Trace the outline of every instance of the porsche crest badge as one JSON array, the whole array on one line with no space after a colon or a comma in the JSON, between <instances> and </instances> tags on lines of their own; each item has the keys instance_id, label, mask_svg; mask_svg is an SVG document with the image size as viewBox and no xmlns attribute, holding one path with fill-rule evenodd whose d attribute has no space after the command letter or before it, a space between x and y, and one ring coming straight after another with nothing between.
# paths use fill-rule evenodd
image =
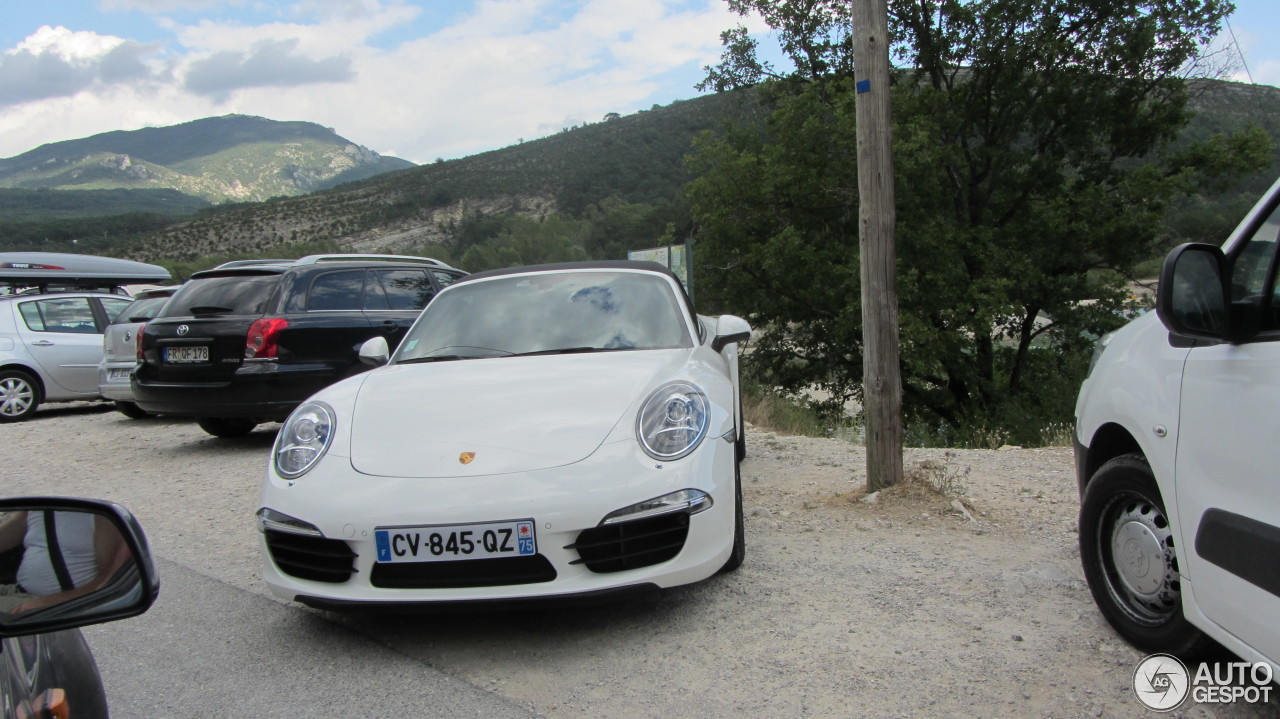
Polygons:
<instances>
[{"instance_id":1,"label":"porsche crest badge","mask_svg":"<svg viewBox=\"0 0 1280 719\"><path fill-rule=\"evenodd\" d=\"M476 456L476 452L461 452L458 458L459 464L466 465L470 463L474 460Z\"/></svg>"}]
</instances>

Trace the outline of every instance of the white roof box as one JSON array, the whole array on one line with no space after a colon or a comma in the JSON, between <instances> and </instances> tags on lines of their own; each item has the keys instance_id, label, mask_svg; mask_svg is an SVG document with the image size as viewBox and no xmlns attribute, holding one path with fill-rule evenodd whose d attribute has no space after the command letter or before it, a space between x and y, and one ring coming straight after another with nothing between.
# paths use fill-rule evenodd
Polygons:
<instances>
[{"instance_id":1,"label":"white roof box","mask_svg":"<svg viewBox=\"0 0 1280 719\"><path fill-rule=\"evenodd\" d=\"M170 272L163 267L124 259L64 253L40 252L0 252L0 285L31 287L54 285L65 288L76 287L91 288L132 284L148 284L172 280Z\"/></svg>"}]
</instances>

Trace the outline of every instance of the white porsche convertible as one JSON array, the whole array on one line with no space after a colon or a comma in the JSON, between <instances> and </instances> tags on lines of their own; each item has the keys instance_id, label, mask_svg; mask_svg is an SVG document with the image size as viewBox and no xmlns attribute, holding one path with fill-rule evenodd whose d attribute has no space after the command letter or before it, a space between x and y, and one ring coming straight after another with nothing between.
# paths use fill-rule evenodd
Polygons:
<instances>
[{"instance_id":1,"label":"white porsche convertible","mask_svg":"<svg viewBox=\"0 0 1280 719\"><path fill-rule=\"evenodd\" d=\"M662 265L634 262L600 262L518 268L474 274L439 292L391 357L381 336L364 343L360 357L378 368L327 387L298 408L281 427L272 453L257 514L268 585L277 596L318 607L502 601L516 599L589 599L693 583L738 567L745 556L739 466L743 451L736 345L751 336L747 322L735 316L696 316L679 281Z\"/></svg>"}]
</instances>

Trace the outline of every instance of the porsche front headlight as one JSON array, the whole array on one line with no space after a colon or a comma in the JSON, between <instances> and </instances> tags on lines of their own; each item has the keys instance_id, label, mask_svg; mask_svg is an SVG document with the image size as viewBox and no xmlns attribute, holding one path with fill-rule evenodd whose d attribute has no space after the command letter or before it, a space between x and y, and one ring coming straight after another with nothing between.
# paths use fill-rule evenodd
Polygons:
<instances>
[{"instance_id":1,"label":"porsche front headlight","mask_svg":"<svg viewBox=\"0 0 1280 719\"><path fill-rule=\"evenodd\" d=\"M333 410L325 402L306 402L291 414L280 429L274 449L274 461L276 470L281 476L292 479L300 476L308 471L320 460L331 444L336 424Z\"/></svg>"},{"instance_id":2,"label":"porsche front headlight","mask_svg":"<svg viewBox=\"0 0 1280 719\"><path fill-rule=\"evenodd\" d=\"M675 460L692 452L704 438L709 424L709 403L704 393L692 384L681 382L674 382L664 385L651 394L644 404L637 418L637 436L645 452L653 458L664 461Z\"/></svg>"}]
</instances>

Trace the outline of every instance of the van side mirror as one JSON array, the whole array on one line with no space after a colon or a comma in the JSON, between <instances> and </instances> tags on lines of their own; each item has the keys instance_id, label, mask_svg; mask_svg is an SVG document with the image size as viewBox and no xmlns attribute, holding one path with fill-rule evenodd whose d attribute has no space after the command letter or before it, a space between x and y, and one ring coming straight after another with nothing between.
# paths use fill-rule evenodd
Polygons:
<instances>
[{"instance_id":1,"label":"van side mirror","mask_svg":"<svg viewBox=\"0 0 1280 719\"><path fill-rule=\"evenodd\" d=\"M21 592L0 597L0 637L13 637L61 630L126 618L146 612L158 595L159 585L152 556L141 528L130 512L117 504L96 500L47 497L0 499L0 583L21 586Z\"/></svg>"},{"instance_id":2,"label":"van side mirror","mask_svg":"<svg viewBox=\"0 0 1280 719\"><path fill-rule=\"evenodd\" d=\"M726 346L748 340L751 336L751 329L749 324L742 318L732 315L723 315L718 318L716 328L716 334L712 342L712 348L717 352L723 351Z\"/></svg>"},{"instance_id":3,"label":"van side mirror","mask_svg":"<svg viewBox=\"0 0 1280 719\"><path fill-rule=\"evenodd\" d=\"M1229 339L1231 332L1229 290L1225 277L1225 257L1219 247L1201 243L1187 243L1171 251L1163 263L1157 292L1156 311L1161 321L1173 334L1189 338L1222 341Z\"/></svg>"}]
</instances>

